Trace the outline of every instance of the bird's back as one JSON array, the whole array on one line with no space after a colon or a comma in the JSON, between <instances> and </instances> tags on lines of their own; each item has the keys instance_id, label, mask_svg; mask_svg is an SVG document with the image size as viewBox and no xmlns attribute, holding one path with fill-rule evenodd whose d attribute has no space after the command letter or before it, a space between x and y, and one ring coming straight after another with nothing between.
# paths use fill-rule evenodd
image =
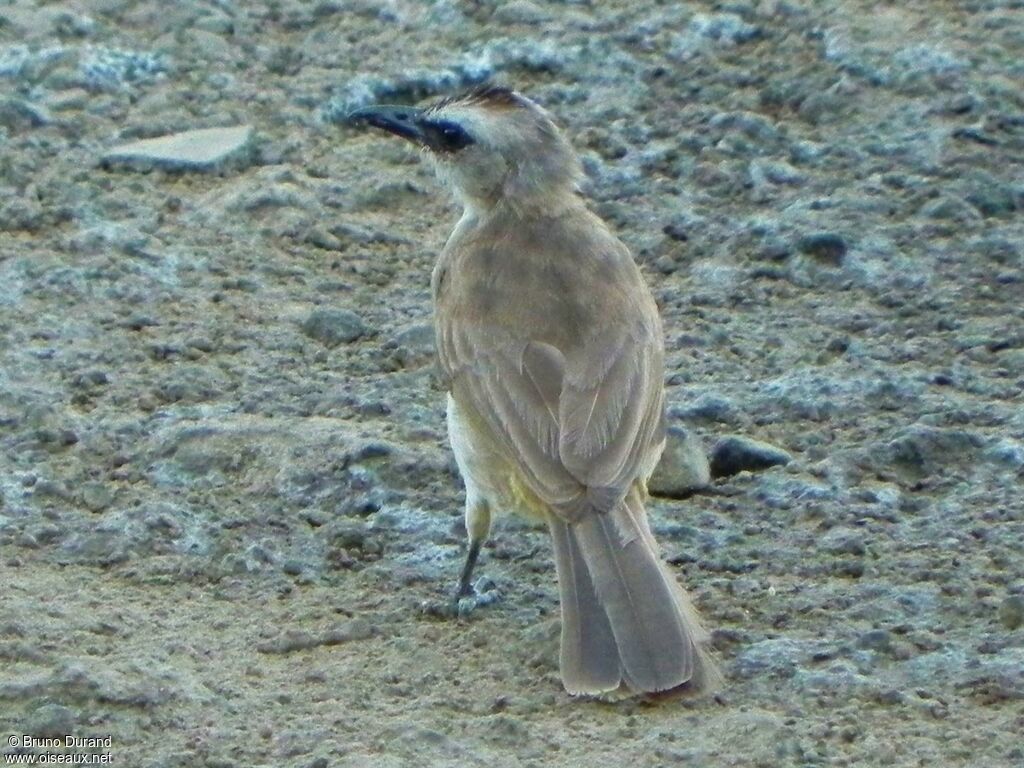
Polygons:
<instances>
[{"instance_id":1,"label":"bird's back","mask_svg":"<svg viewBox=\"0 0 1024 768\"><path fill-rule=\"evenodd\" d=\"M627 248L580 202L554 215L517 216L511 211L501 211L457 229L442 253L433 277L437 317L451 324L499 329L508 338L542 342L554 346L567 358L570 373L594 362L575 359L582 354L592 355L602 341L611 344L624 335L661 348L661 328L654 300Z\"/></svg>"}]
</instances>

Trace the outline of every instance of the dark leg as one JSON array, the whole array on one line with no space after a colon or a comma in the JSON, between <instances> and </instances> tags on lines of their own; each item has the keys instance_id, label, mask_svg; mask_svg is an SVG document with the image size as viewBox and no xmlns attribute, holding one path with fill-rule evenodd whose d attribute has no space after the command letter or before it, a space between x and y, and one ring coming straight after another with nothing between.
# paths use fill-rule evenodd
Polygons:
<instances>
[{"instance_id":1,"label":"dark leg","mask_svg":"<svg viewBox=\"0 0 1024 768\"><path fill-rule=\"evenodd\" d=\"M497 591L492 587L483 589L483 594L479 593L472 583L473 572L478 561L481 549L490 532L491 516L490 507L486 501L474 495L467 499L466 514L465 518L468 538L468 547L465 561L452 602L452 611L455 616L467 616L478 606L490 604L497 599Z\"/></svg>"},{"instance_id":2,"label":"dark leg","mask_svg":"<svg viewBox=\"0 0 1024 768\"><path fill-rule=\"evenodd\" d=\"M483 541L482 539L474 539L469 542L466 559L462 571L455 596L456 604L461 597L472 597L475 593L471 582L473 571L478 560Z\"/></svg>"},{"instance_id":3,"label":"dark leg","mask_svg":"<svg viewBox=\"0 0 1024 768\"><path fill-rule=\"evenodd\" d=\"M466 505L466 525L468 537L468 545L466 556L456 588L447 600L430 600L421 605L421 610L428 615L445 618L466 618L478 607L489 605L499 600L499 592L493 582L485 578L479 579L475 587L472 580L482 547L489 535L491 519L490 506L481 499L474 497Z\"/></svg>"}]
</instances>

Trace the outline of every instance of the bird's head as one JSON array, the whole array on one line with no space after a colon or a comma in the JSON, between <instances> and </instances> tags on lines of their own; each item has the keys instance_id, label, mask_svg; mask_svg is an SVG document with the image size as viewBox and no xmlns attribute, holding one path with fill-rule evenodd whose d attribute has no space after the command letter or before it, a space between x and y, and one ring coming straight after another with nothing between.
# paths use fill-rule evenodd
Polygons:
<instances>
[{"instance_id":1,"label":"bird's head","mask_svg":"<svg viewBox=\"0 0 1024 768\"><path fill-rule=\"evenodd\" d=\"M571 197L583 172L573 150L546 110L522 95L503 87L487 86L443 99L424 108L384 105L366 107L349 114L349 120L379 128L406 139L421 147L435 165L440 177L450 184L455 193L469 209L486 210L503 203L514 209L557 207L560 198Z\"/></svg>"}]
</instances>

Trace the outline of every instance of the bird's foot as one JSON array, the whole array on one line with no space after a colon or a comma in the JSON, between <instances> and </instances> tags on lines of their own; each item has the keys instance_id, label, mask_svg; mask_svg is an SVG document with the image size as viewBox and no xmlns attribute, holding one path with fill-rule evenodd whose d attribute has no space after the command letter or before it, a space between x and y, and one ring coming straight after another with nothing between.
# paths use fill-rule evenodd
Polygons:
<instances>
[{"instance_id":1,"label":"bird's foot","mask_svg":"<svg viewBox=\"0 0 1024 768\"><path fill-rule=\"evenodd\" d=\"M495 582L487 576L482 576L475 583L464 588L460 588L453 600L453 606L455 614L458 618L465 618L478 608L490 605L500 600L500 594Z\"/></svg>"},{"instance_id":2,"label":"bird's foot","mask_svg":"<svg viewBox=\"0 0 1024 768\"><path fill-rule=\"evenodd\" d=\"M422 607L423 611L428 615L450 619L465 619L478 608L490 605L500 600L500 593L494 581L488 577L484 576L477 580L475 584L460 585L455 594L447 600L430 600L425 602Z\"/></svg>"}]
</instances>

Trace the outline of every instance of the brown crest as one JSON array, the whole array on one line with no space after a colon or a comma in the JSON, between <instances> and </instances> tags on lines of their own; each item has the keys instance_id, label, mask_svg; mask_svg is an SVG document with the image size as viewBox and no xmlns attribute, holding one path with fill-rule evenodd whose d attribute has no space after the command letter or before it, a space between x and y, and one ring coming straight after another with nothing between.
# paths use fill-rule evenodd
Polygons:
<instances>
[{"instance_id":1,"label":"brown crest","mask_svg":"<svg viewBox=\"0 0 1024 768\"><path fill-rule=\"evenodd\" d=\"M511 89L504 86L489 84L484 84L458 94L446 97L428 107L427 111L434 112L452 105L479 105L487 108L500 109L509 109L525 106L523 99Z\"/></svg>"}]
</instances>

